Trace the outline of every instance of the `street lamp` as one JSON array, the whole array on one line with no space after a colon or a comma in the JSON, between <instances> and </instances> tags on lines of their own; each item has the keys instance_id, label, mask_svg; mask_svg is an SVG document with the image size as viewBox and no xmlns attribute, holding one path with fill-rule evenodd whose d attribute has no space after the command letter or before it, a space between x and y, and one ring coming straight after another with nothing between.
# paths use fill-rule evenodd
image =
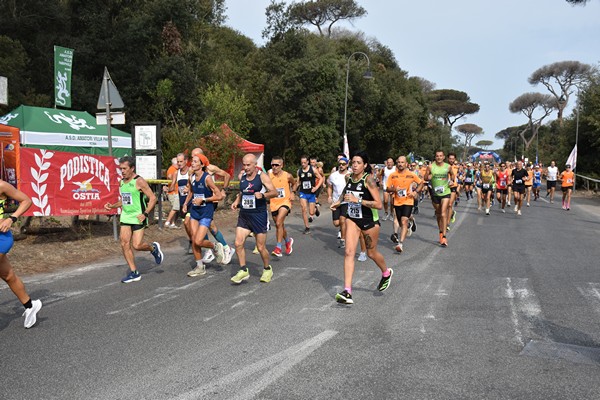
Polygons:
<instances>
[{"instance_id":1,"label":"street lamp","mask_svg":"<svg viewBox=\"0 0 600 400\"><path fill-rule=\"evenodd\" d=\"M366 53L360 52L353 52L349 57L347 63L345 94L344 114L343 137L344 142L343 145L343 151L346 156L350 158L346 126L347 128L347 111L348 93L348 89L350 66L350 60L356 55L361 55L365 57L367 61L367 71L363 74L363 78L368 79L373 78L370 68L370 62L369 58Z\"/></svg>"},{"instance_id":2,"label":"street lamp","mask_svg":"<svg viewBox=\"0 0 600 400\"><path fill-rule=\"evenodd\" d=\"M575 150L576 148L575 155L575 164L573 170L574 173L576 169L576 162L578 146L579 121L580 103L580 93L579 86L577 86L578 90L577 95L576 116L576 133ZM573 184L573 191L577 190L576 189L576 175Z\"/></svg>"}]
</instances>

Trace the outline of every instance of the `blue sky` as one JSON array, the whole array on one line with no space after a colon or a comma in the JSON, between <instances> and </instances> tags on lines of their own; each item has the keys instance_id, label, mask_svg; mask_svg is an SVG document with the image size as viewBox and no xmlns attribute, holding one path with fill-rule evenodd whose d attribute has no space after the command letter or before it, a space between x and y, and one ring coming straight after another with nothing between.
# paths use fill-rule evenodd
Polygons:
<instances>
[{"instance_id":1,"label":"blue sky","mask_svg":"<svg viewBox=\"0 0 600 400\"><path fill-rule=\"evenodd\" d=\"M564 0L356 0L369 14L351 24L346 22L338 23L342 27L363 32L367 37L373 37L392 50L400 66L412 76L420 76L436 84L437 89L447 88L465 91L481 108L480 112L456 123L475 123L484 129L485 135L482 139L494 140L495 133L507 127L526 123L525 116L508 112L508 104L522 93L536 91L548 93L543 86L532 86L526 81L530 74L541 66L559 61L574 60L598 66L600 61L600 0L593 0L584 7L573 7ZM258 46L265 44L260 34L266 25L265 10L270 0L226 0L228 18L225 24L253 39ZM496 141L493 147L501 147L503 143ZM569 109L575 104L572 97Z\"/></svg>"}]
</instances>

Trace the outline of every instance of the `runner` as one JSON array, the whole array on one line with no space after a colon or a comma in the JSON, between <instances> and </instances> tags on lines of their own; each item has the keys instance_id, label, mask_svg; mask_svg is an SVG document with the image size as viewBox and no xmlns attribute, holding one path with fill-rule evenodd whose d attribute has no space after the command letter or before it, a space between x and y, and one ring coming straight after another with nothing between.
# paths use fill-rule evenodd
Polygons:
<instances>
[{"instance_id":1,"label":"runner","mask_svg":"<svg viewBox=\"0 0 600 400\"><path fill-rule=\"evenodd\" d=\"M539 164L538 166L537 164L534 169L533 180L533 187L534 201L536 201L539 199L541 184L541 179L542 175Z\"/></svg>"},{"instance_id":2,"label":"runner","mask_svg":"<svg viewBox=\"0 0 600 400\"><path fill-rule=\"evenodd\" d=\"M190 224L190 214L183 211L183 206L187 197L188 191L188 183L190 179L191 171L188 164L189 158L187 154L183 153L179 153L176 158L177 158L178 168L177 173L172 176L172 180L169 189L177 188L178 201L179 207L179 215L183 222L184 228L188 237L188 242L189 246L187 250L188 254L193 254L192 238L193 234Z\"/></svg>"},{"instance_id":3,"label":"runner","mask_svg":"<svg viewBox=\"0 0 600 400\"><path fill-rule=\"evenodd\" d=\"M315 212L315 216L318 217L320 216L320 206L321 206L319 198L323 187L324 187L324 183L322 182L319 186L315 192L315 201L316 199L315 208L316 206ZM323 163L318 161L317 157L310 157L310 164L313 169L318 171L321 176L324 177L323 164Z\"/></svg>"},{"instance_id":4,"label":"runner","mask_svg":"<svg viewBox=\"0 0 600 400\"><path fill-rule=\"evenodd\" d=\"M345 188L341 199L331 206L332 211L346 203L347 216L346 225L346 245L344 259L344 290L335 296L336 301L343 304L353 304L352 293L352 281L355 264L355 254L360 235L364 237L369 257L375 262L382 272L382 277L377 288L381 292L388 288L394 271L386 266L384 257L377 249L380 226L377 209L381 208L382 204L378 189L373 179L370 175L371 169L369 164L368 155L364 152L357 152L352 159L352 174Z\"/></svg>"},{"instance_id":5,"label":"runner","mask_svg":"<svg viewBox=\"0 0 600 400\"><path fill-rule=\"evenodd\" d=\"M481 172L481 190L482 202L485 207L485 214L490 216L490 204L493 191L494 173L490 168L490 164L486 161L484 164L484 168Z\"/></svg>"},{"instance_id":6,"label":"runner","mask_svg":"<svg viewBox=\"0 0 600 400\"><path fill-rule=\"evenodd\" d=\"M454 175L451 166L444 162L445 156L443 149L435 152L435 162L430 165L427 171L426 176L430 182L432 189L431 195L439 230L439 242L442 247L448 247L446 233L450 218L449 214L451 197L451 192L449 184L454 180Z\"/></svg>"},{"instance_id":7,"label":"runner","mask_svg":"<svg viewBox=\"0 0 600 400\"><path fill-rule=\"evenodd\" d=\"M411 214L413 209L414 203L418 198L419 193L423 188L423 182L415 173L410 171L406 168L407 164L407 158L401 155L397 160L396 165L396 171L389 176L386 187L388 192L392 194L396 218L401 227L399 242L394 249L399 253L403 252L403 243L410 228L412 232L416 231L417 226ZM414 184L418 185L415 191L413 187ZM413 223L409 226L409 221Z\"/></svg>"},{"instance_id":8,"label":"runner","mask_svg":"<svg viewBox=\"0 0 600 400\"><path fill-rule=\"evenodd\" d=\"M180 207L177 186L169 185L163 188L167 191L167 197L169 202L171 206L171 209L168 215L165 223L165 227L175 229L179 229L175 222L179 213ZM171 166L167 169L167 179L172 181L173 176L177 174L179 167L177 157L175 157L170 161L172 162Z\"/></svg>"},{"instance_id":9,"label":"runner","mask_svg":"<svg viewBox=\"0 0 600 400\"><path fill-rule=\"evenodd\" d=\"M546 170L546 174L547 190L546 197L550 196L550 203L554 203L553 199L554 199L555 190L558 176L558 167L556 167L556 163L553 159L550 166Z\"/></svg>"},{"instance_id":10,"label":"runner","mask_svg":"<svg viewBox=\"0 0 600 400\"><path fill-rule=\"evenodd\" d=\"M458 168L455 153L450 152L448 155L448 163L452 169L453 177L449 184L451 192L449 208L450 222L454 224L456 217L456 212L453 207L457 207L459 198L458 193L458 189L457 176Z\"/></svg>"},{"instance_id":11,"label":"runner","mask_svg":"<svg viewBox=\"0 0 600 400\"><path fill-rule=\"evenodd\" d=\"M338 158L338 166L335 172L331 173L327 180L328 203L331 204L338 202L347 182L349 172L348 171L348 159L344 157ZM345 228L346 225L345 220L345 210L343 206L341 206L332 211L332 218L334 226L339 229L338 234L338 248L345 248L345 239L346 235Z\"/></svg>"},{"instance_id":12,"label":"runner","mask_svg":"<svg viewBox=\"0 0 600 400\"><path fill-rule=\"evenodd\" d=\"M148 224L148 217L157 203L157 199L145 179L135 173L135 158L127 155L119 160L122 177L119 188L121 200L114 204L106 203L104 209L122 208L120 219L120 241L124 257L131 271L120 282L127 283L141 281L141 276L136 267L133 250L140 251L149 251L154 257L156 264L162 264L164 257L158 242L148 243L143 241L144 231Z\"/></svg>"},{"instance_id":13,"label":"runner","mask_svg":"<svg viewBox=\"0 0 600 400\"><path fill-rule=\"evenodd\" d=\"M32 300L28 294L22 281L15 272L8 258L8 253L13 245L14 241L11 228L18 218L27 211L32 204L32 200L25 194L4 180L0 180L0 276L8 285L11 290L23 305L25 309L23 315L25 317L24 326L27 330L36 324L37 314L42 306L41 300ZM19 202L19 206L10 216L5 213L5 204L8 199L12 199Z\"/></svg>"},{"instance_id":14,"label":"runner","mask_svg":"<svg viewBox=\"0 0 600 400\"><path fill-rule=\"evenodd\" d=\"M282 257L282 245L285 241L285 251L286 255L292 255L294 239L289 237L285 228L284 223L285 219L291 211L292 203L294 199L293 188L295 184L295 180L291 174L283 170L284 162L282 156L273 156L271 163L271 170L268 174L277 192L277 196L270 200L270 210L276 226L276 233L277 243L275 248L271 254L277 257Z\"/></svg>"},{"instance_id":15,"label":"runner","mask_svg":"<svg viewBox=\"0 0 600 400\"><path fill-rule=\"evenodd\" d=\"M512 192L512 185L509 184L508 186L507 197L507 206L511 206ZM512 163L509 161L506 162L507 167L507 171L509 178L510 176L511 178L513 169L514 169Z\"/></svg>"},{"instance_id":16,"label":"runner","mask_svg":"<svg viewBox=\"0 0 600 400\"><path fill-rule=\"evenodd\" d=\"M473 198L473 188L474 176L474 172L472 168L472 164L468 163L465 171L464 178L464 183L466 198L468 200Z\"/></svg>"},{"instance_id":17,"label":"runner","mask_svg":"<svg viewBox=\"0 0 600 400\"><path fill-rule=\"evenodd\" d=\"M515 211L520 217L523 200L525 190L525 181L528 180L528 175L527 171L523 167L523 161L517 161L517 166L512 172L510 182L514 194L515 206Z\"/></svg>"},{"instance_id":18,"label":"runner","mask_svg":"<svg viewBox=\"0 0 600 400\"><path fill-rule=\"evenodd\" d=\"M201 148L195 148L192 152L192 156L199 154L201 155L200 159L205 166L206 170L215 181L214 175L219 176L223 178L223 187L221 191L222 198L225 198L226 194L225 189L229 187L231 175L215 165L211 164ZM210 230L211 234L217 241L223 245L224 257L223 262L224 266L228 264L236 250L229 246L217 226L214 219L211 221ZM210 263L215 257L211 250L212 249L207 249L204 255L203 260L204 263ZM216 211L218 207L218 202L213 202L214 211Z\"/></svg>"},{"instance_id":19,"label":"runner","mask_svg":"<svg viewBox=\"0 0 600 400\"><path fill-rule=\"evenodd\" d=\"M566 210L570 210L570 206L571 196L573 188L573 185L575 177L573 172L571 169L571 165L567 164L566 166L566 170L561 173L559 179L561 180L562 198L562 209Z\"/></svg>"},{"instance_id":20,"label":"runner","mask_svg":"<svg viewBox=\"0 0 600 400\"><path fill-rule=\"evenodd\" d=\"M477 211L481 211L482 203L482 191L481 170L481 166L477 163L474 168L474 179L477 196L478 207Z\"/></svg>"},{"instance_id":21,"label":"runner","mask_svg":"<svg viewBox=\"0 0 600 400\"><path fill-rule=\"evenodd\" d=\"M383 207L384 215L382 219L384 221L389 219L394 220L393 211L394 206L393 203L393 193L389 193L386 187L389 177L392 173L396 171L393 158L388 158L385 163L385 167L381 169L379 178L382 184L383 192Z\"/></svg>"},{"instance_id":22,"label":"runner","mask_svg":"<svg viewBox=\"0 0 600 400\"><path fill-rule=\"evenodd\" d=\"M532 192L533 184L534 173L531 164L527 164L526 169L528 175L528 179L525 181L526 199L526 203L527 207L530 207L530 201Z\"/></svg>"},{"instance_id":23,"label":"runner","mask_svg":"<svg viewBox=\"0 0 600 400\"><path fill-rule=\"evenodd\" d=\"M505 209L507 200L508 190L509 175L506 169L506 163L502 162L500 165L500 169L495 172L496 184L496 194L499 205L501 208L502 213L505 213Z\"/></svg>"},{"instance_id":24,"label":"runner","mask_svg":"<svg viewBox=\"0 0 600 400\"><path fill-rule=\"evenodd\" d=\"M269 264L269 254L266 249L267 215L266 199L275 198L278 193L267 174L257 170L257 158L252 154L246 154L242 159L244 173L240 181L240 190L231 206L232 211L240 208L236 230L235 247L241 269L230 279L233 283L238 284L249 279L250 275L246 262L244 243L249 234L253 233L256 240L257 247L263 262L263 270L260 282L267 283L271 281L273 274L272 268Z\"/></svg>"},{"instance_id":25,"label":"runner","mask_svg":"<svg viewBox=\"0 0 600 400\"><path fill-rule=\"evenodd\" d=\"M323 182L323 178L321 174L309 164L309 160L307 156L301 156L301 167L297 172L297 179L294 191L299 191L299 196L302 209L302 213L305 229L303 233L308 235L310 232L309 223L312 223L316 209L316 198L315 193Z\"/></svg>"},{"instance_id":26,"label":"runner","mask_svg":"<svg viewBox=\"0 0 600 400\"><path fill-rule=\"evenodd\" d=\"M222 193L216 186L211 176L206 171L206 167L201 160L201 154L193 155L191 164L192 174L187 184L187 196L181 209L185 214L190 204L190 225L193 243L192 247L197 266L186 274L191 277L203 275L207 272L202 260L201 248L207 248L214 249L216 253L217 263L223 263L224 257L223 245L218 242L213 243L208 240L208 232L214 213L214 208L211 203L222 199Z\"/></svg>"}]
</instances>

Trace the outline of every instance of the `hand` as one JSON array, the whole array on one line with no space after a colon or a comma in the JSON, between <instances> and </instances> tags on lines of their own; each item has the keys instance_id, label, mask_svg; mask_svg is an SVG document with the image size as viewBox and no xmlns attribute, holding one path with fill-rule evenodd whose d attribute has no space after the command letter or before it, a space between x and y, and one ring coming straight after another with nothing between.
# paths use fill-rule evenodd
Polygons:
<instances>
[{"instance_id":1,"label":"hand","mask_svg":"<svg viewBox=\"0 0 600 400\"><path fill-rule=\"evenodd\" d=\"M187 204L184 204L182 208L183 215L184 214L188 213L187 212Z\"/></svg>"},{"instance_id":2,"label":"hand","mask_svg":"<svg viewBox=\"0 0 600 400\"><path fill-rule=\"evenodd\" d=\"M104 206L104 207L106 210L110 210L112 209L112 205L110 203L106 203Z\"/></svg>"},{"instance_id":3,"label":"hand","mask_svg":"<svg viewBox=\"0 0 600 400\"><path fill-rule=\"evenodd\" d=\"M12 225L12 219L10 218L4 218L6 219L2 219L0 223L0 232L4 233L9 231Z\"/></svg>"},{"instance_id":4,"label":"hand","mask_svg":"<svg viewBox=\"0 0 600 400\"><path fill-rule=\"evenodd\" d=\"M237 202L233 202L235 203L232 203L231 208L231 210L235 211L238 207L238 203Z\"/></svg>"},{"instance_id":5,"label":"hand","mask_svg":"<svg viewBox=\"0 0 600 400\"><path fill-rule=\"evenodd\" d=\"M263 199L265 198L264 193L260 192L255 192L254 195L256 199Z\"/></svg>"},{"instance_id":6,"label":"hand","mask_svg":"<svg viewBox=\"0 0 600 400\"><path fill-rule=\"evenodd\" d=\"M311 189L311 193L315 193L316 192L318 188L314 187L312 188Z\"/></svg>"},{"instance_id":7,"label":"hand","mask_svg":"<svg viewBox=\"0 0 600 400\"><path fill-rule=\"evenodd\" d=\"M332 204L333 200L332 202L332 196L329 196L328 199L328 203L331 204Z\"/></svg>"},{"instance_id":8,"label":"hand","mask_svg":"<svg viewBox=\"0 0 600 400\"><path fill-rule=\"evenodd\" d=\"M137 218L140 223L140 224L144 222L145 221L147 217L143 214L139 214L138 216L137 214Z\"/></svg>"}]
</instances>

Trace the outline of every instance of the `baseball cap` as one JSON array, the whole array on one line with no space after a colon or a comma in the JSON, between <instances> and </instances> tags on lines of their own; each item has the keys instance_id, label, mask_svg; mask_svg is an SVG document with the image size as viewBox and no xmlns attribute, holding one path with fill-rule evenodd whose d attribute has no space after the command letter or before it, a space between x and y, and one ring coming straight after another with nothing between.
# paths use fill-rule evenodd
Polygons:
<instances>
[{"instance_id":1,"label":"baseball cap","mask_svg":"<svg viewBox=\"0 0 600 400\"><path fill-rule=\"evenodd\" d=\"M571 168L571 165L570 164L566 164L566 168Z\"/></svg>"}]
</instances>

